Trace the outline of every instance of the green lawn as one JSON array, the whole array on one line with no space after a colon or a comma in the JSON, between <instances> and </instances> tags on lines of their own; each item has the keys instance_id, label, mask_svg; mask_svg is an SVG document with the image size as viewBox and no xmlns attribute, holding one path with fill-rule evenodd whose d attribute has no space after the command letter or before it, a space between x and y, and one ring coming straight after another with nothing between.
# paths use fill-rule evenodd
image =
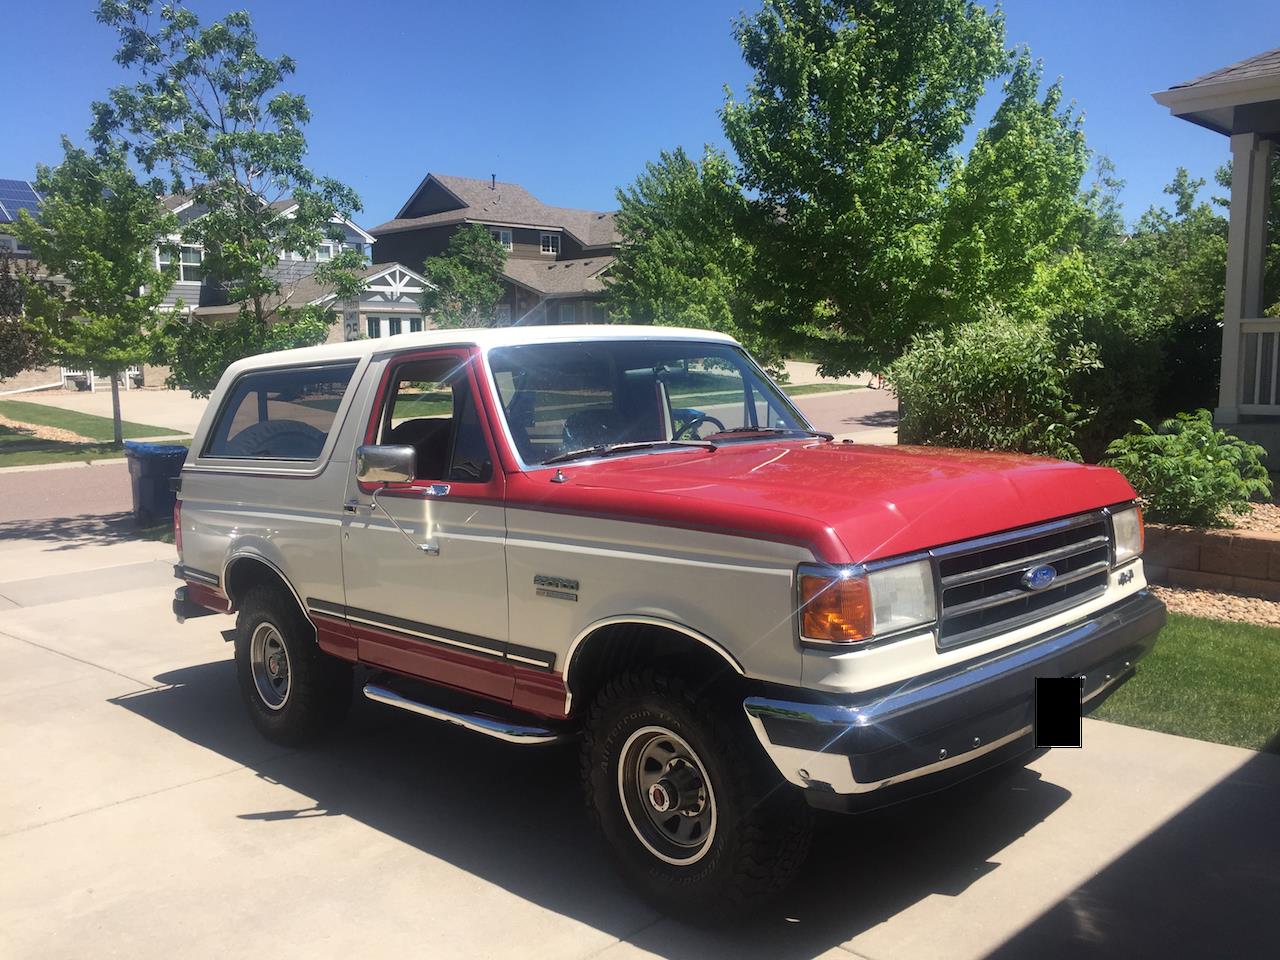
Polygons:
<instances>
[{"instance_id":1,"label":"green lawn","mask_svg":"<svg viewBox=\"0 0 1280 960\"><path fill-rule=\"evenodd\" d=\"M40 439L0 425L0 467L20 466L64 462L86 462L99 459L120 458L125 455L124 450L113 446L110 442L100 443L74 443ZM171 441L187 445L189 439Z\"/></svg>"},{"instance_id":2,"label":"green lawn","mask_svg":"<svg viewBox=\"0 0 1280 960\"><path fill-rule=\"evenodd\" d=\"M113 421L109 418L71 411L44 404L10 400L0 401L0 415L19 422L65 429L93 440L110 442L113 438ZM170 428L122 421L122 431L125 439L174 435L181 432Z\"/></svg>"},{"instance_id":3,"label":"green lawn","mask_svg":"<svg viewBox=\"0 0 1280 960\"><path fill-rule=\"evenodd\" d=\"M166 521L151 527L139 528L136 534L141 538L173 544L175 540L174 528L171 521Z\"/></svg>"},{"instance_id":4,"label":"green lawn","mask_svg":"<svg viewBox=\"0 0 1280 960\"><path fill-rule=\"evenodd\" d=\"M852 390L867 389L865 384L812 383L800 385L784 385L783 390L789 396L794 397L809 394L835 392Z\"/></svg>"},{"instance_id":5,"label":"green lawn","mask_svg":"<svg viewBox=\"0 0 1280 960\"><path fill-rule=\"evenodd\" d=\"M1260 750L1270 744L1270 752L1280 752L1280 636L1279 629L1172 614L1152 653L1138 664L1137 674L1094 713L1093 717L1173 734Z\"/></svg>"}]
</instances>

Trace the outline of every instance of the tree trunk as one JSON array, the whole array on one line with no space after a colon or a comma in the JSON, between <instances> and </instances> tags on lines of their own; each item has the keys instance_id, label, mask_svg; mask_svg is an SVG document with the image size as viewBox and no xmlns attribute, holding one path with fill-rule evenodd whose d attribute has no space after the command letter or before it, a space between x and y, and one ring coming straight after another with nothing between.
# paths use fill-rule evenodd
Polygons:
<instances>
[{"instance_id":1,"label":"tree trunk","mask_svg":"<svg viewBox=\"0 0 1280 960\"><path fill-rule=\"evenodd\" d=\"M116 447L122 447L122 424L119 391L118 373L112 372L110 376L112 399L113 423L113 442Z\"/></svg>"}]
</instances>

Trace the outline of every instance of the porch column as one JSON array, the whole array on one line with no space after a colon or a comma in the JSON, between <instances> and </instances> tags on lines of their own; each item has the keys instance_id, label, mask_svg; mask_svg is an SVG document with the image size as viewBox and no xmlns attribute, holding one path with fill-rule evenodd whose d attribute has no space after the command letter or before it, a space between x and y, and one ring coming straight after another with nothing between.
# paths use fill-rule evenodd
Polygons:
<instances>
[{"instance_id":1,"label":"porch column","mask_svg":"<svg viewBox=\"0 0 1280 960\"><path fill-rule=\"evenodd\" d=\"M1252 132L1231 135L1232 173L1219 405L1214 418L1221 423L1239 422L1242 384L1240 366L1242 341L1241 320L1261 318L1263 307L1263 274L1265 262L1270 165L1274 143Z\"/></svg>"}]
</instances>

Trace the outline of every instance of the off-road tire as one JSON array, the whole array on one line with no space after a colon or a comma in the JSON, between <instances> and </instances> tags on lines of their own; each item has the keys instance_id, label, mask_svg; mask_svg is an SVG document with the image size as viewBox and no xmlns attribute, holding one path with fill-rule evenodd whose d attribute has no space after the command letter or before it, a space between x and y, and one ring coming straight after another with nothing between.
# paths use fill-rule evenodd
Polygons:
<instances>
[{"instance_id":1,"label":"off-road tire","mask_svg":"<svg viewBox=\"0 0 1280 960\"><path fill-rule=\"evenodd\" d=\"M279 589L259 584L245 594L238 613L235 644L236 673L240 689L255 727L269 740L286 746L298 746L314 740L332 729L344 719L351 701L352 671L350 664L324 653L317 645L314 628L301 612L293 598ZM263 630L269 634L273 627L287 655L288 674L286 694L273 709L258 688L251 649L255 632Z\"/></svg>"},{"instance_id":2,"label":"off-road tire","mask_svg":"<svg viewBox=\"0 0 1280 960\"><path fill-rule=\"evenodd\" d=\"M796 876L809 849L813 814L798 790L781 779L755 740L741 708L741 697L730 697L696 689L676 672L647 669L619 675L606 683L591 705L584 726L581 771L588 810L627 881L662 911L699 922L717 922L739 916L781 892ZM632 826L638 813L624 809L624 784L618 768L629 745L652 729L667 730L692 750L709 783L715 804L714 834L695 863L671 863L661 859L641 837L643 830Z\"/></svg>"}]
</instances>

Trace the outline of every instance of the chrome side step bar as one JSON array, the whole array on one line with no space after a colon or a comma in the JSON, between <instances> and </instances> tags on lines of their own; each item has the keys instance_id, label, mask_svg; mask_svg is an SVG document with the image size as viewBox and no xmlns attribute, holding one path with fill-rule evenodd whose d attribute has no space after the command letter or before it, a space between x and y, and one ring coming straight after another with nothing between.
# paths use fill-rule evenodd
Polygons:
<instances>
[{"instance_id":1,"label":"chrome side step bar","mask_svg":"<svg viewBox=\"0 0 1280 960\"><path fill-rule=\"evenodd\" d=\"M363 688L364 695L371 700L461 727L473 732L510 743L526 745L543 745L563 742L573 738L571 733L447 709L411 699L391 689L372 683L366 683Z\"/></svg>"}]
</instances>

